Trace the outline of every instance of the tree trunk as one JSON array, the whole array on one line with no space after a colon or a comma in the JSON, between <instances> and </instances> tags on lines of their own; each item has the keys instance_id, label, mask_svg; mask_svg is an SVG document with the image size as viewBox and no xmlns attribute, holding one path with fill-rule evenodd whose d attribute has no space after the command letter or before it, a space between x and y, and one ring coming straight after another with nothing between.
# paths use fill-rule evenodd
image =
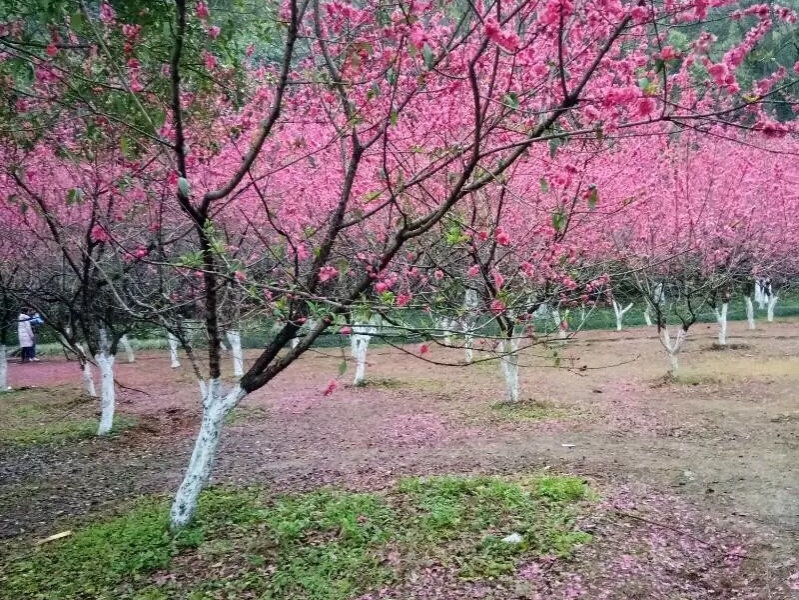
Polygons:
<instances>
[{"instance_id":1,"label":"tree trunk","mask_svg":"<svg viewBox=\"0 0 799 600\"><path fill-rule=\"evenodd\" d=\"M467 317L462 320L461 326L464 336L464 358L466 364L471 364L473 360L473 349L474 337L473 332L474 326L473 319Z\"/></svg>"},{"instance_id":2,"label":"tree trunk","mask_svg":"<svg viewBox=\"0 0 799 600\"><path fill-rule=\"evenodd\" d=\"M558 308L552 308L552 315L555 325L557 332L557 337L560 339L567 339L567 332L562 321L560 312Z\"/></svg>"},{"instance_id":3,"label":"tree trunk","mask_svg":"<svg viewBox=\"0 0 799 600\"><path fill-rule=\"evenodd\" d=\"M438 327L441 334L443 338L444 345L448 346L452 346L452 340L451 336L452 332L452 325L450 319L444 318L439 321Z\"/></svg>"},{"instance_id":4,"label":"tree trunk","mask_svg":"<svg viewBox=\"0 0 799 600\"><path fill-rule=\"evenodd\" d=\"M777 302L779 298L775 295L771 295L768 299L767 310L767 322L773 322L774 318L774 310Z\"/></svg>"},{"instance_id":5,"label":"tree trunk","mask_svg":"<svg viewBox=\"0 0 799 600\"><path fill-rule=\"evenodd\" d=\"M727 342L727 325L728 303L724 302L721 307L722 310L714 309L714 313L719 326L718 337L718 344L721 346L725 346Z\"/></svg>"},{"instance_id":6,"label":"tree trunk","mask_svg":"<svg viewBox=\"0 0 799 600\"><path fill-rule=\"evenodd\" d=\"M7 375L8 371L7 348L5 344L0 344L0 393L4 392L11 389L8 385L8 379Z\"/></svg>"},{"instance_id":7,"label":"tree trunk","mask_svg":"<svg viewBox=\"0 0 799 600\"><path fill-rule=\"evenodd\" d=\"M180 362L178 356L178 350L179 340L171 332L167 332L167 336L170 352L170 359L172 368L180 368Z\"/></svg>"},{"instance_id":8,"label":"tree trunk","mask_svg":"<svg viewBox=\"0 0 799 600\"><path fill-rule=\"evenodd\" d=\"M628 304L625 308L622 308L620 304L614 299L612 303L616 319L616 327L617 331L623 331L623 318L626 313L633 307L633 303Z\"/></svg>"},{"instance_id":9,"label":"tree trunk","mask_svg":"<svg viewBox=\"0 0 799 600\"><path fill-rule=\"evenodd\" d=\"M660 332L660 339L669 357L671 366L670 373L673 377L677 375L679 367L678 356L684 344L687 333L682 327L678 332L676 339L672 341L668 328L664 327Z\"/></svg>"},{"instance_id":10,"label":"tree trunk","mask_svg":"<svg viewBox=\"0 0 799 600\"><path fill-rule=\"evenodd\" d=\"M356 361L356 370L353 383L357 386L362 386L365 382L365 376L366 358L368 349L368 345L370 340L369 336L357 334L353 336L354 340L354 351L353 355Z\"/></svg>"},{"instance_id":11,"label":"tree trunk","mask_svg":"<svg viewBox=\"0 0 799 600\"><path fill-rule=\"evenodd\" d=\"M134 352L127 335L123 335L120 339L120 343L125 351L128 363L135 363L135 356Z\"/></svg>"},{"instance_id":12,"label":"tree trunk","mask_svg":"<svg viewBox=\"0 0 799 600\"><path fill-rule=\"evenodd\" d=\"M243 362L243 356L241 344L240 332L237 330L227 330L226 334L231 348L234 376L238 378L244 375Z\"/></svg>"},{"instance_id":13,"label":"tree trunk","mask_svg":"<svg viewBox=\"0 0 799 600\"><path fill-rule=\"evenodd\" d=\"M464 293L463 309L465 314L460 321L460 329L464 336L465 364L471 364L473 360L473 353L474 331L477 320L476 315L476 311L479 305L479 299L476 291L468 287Z\"/></svg>"},{"instance_id":14,"label":"tree trunk","mask_svg":"<svg viewBox=\"0 0 799 600\"><path fill-rule=\"evenodd\" d=\"M654 325L653 324L651 317L651 308L649 304L647 302L643 315L646 325L650 327Z\"/></svg>"},{"instance_id":15,"label":"tree trunk","mask_svg":"<svg viewBox=\"0 0 799 600\"><path fill-rule=\"evenodd\" d=\"M115 360L115 356L109 354L105 351L102 351L95 356L101 375L101 418L97 433L100 436L108 434L112 430L115 408L114 364Z\"/></svg>"},{"instance_id":16,"label":"tree trunk","mask_svg":"<svg viewBox=\"0 0 799 600\"><path fill-rule=\"evenodd\" d=\"M373 320L369 322L356 322L353 329L351 352L356 361L356 371L353 383L357 386L362 386L365 382L365 377L366 359L369 345L372 335L377 334L377 329L376 322Z\"/></svg>"},{"instance_id":17,"label":"tree trunk","mask_svg":"<svg viewBox=\"0 0 799 600\"><path fill-rule=\"evenodd\" d=\"M754 309L751 297L747 296L745 297L746 313L748 325L748 329L753 330L756 328L754 312Z\"/></svg>"},{"instance_id":18,"label":"tree trunk","mask_svg":"<svg viewBox=\"0 0 799 600\"><path fill-rule=\"evenodd\" d=\"M186 526L192 519L196 511L199 496L209 479L213 468L226 415L239 403L247 393L237 384L227 395L223 395L221 380L211 379L206 386L206 394L203 400L203 412L200 430L186 473L172 504L170 512L170 527L174 530Z\"/></svg>"},{"instance_id":19,"label":"tree trunk","mask_svg":"<svg viewBox=\"0 0 799 600\"><path fill-rule=\"evenodd\" d=\"M763 310L766 305L766 296L760 282L756 280L755 285L755 301L758 305L758 310Z\"/></svg>"},{"instance_id":20,"label":"tree trunk","mask_svg":"<svg viewBox=\"0 0 799 600\"><path fill-rule=\"evenodd\" d=\"M502 355L500 359L500 364L506 386L506 401L510 403L518 402L519 398L518 371L518 352L519 340L515 338L503 340L500 344L500 351Z\"/></svg>"},{"instance_id":21,"label":"tree trunk","mask_svg":"<svg viewBox=\"0 0 799 600\"><path fill-rule=\"evenodd\" d=\"M86 361L81 365L82 373L82 377L85 388L88 395L93 398L97 398L97 394L94 381L91 362Z\"/></svg>"}]
</instances>

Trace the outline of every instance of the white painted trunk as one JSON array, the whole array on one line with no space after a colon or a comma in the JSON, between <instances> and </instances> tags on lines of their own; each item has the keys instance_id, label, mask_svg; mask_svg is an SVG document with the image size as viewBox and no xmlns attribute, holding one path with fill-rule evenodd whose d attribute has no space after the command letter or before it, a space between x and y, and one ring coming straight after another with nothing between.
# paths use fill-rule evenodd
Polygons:
<instances>
[{"instance_id":1,"label":"white painted trunk","mask_svg":"<svg viewBox=\"0 0 799 600\"><path fill-rule=\"evenodd\" d=\"M291 349L293 349L297 347L300 341L298 337L293 337L290 344Z\"/></svg>"},{"instance_id":2,"label":"white painted trunk","mask_svg":"<svg viewBox=\"0 0 799 600\"><path fill-rule=\"evenodd\" d=\"M519 340L516 338L503 340L500 344L500 352L503 354L500 360L500 364L506 386L506 401L513 403L518 402L519 398L518 371L518 352Z\"/></svg>"},{"instance_id":3,"label":"white painted trunk","mask_svg":"<svg viewBox=\"0 0 799 600\"><path fill-rule=\"evenodd\" d=\"M714 313L719 326L718 337L718 344L724 346L727 342L727 317L729 304L725 302L726 303L722 303L721 310L714 309Z\"/></svg>"},{"instance_id":4,"label":"white painted trunk","mask_svg":"<svg viewBox=\"0 0 799 600\"><path fill-rule=\"evenodd\" d=\"M614 299L612 302L615 316L616 318L616 327L617 331L623 331L623 318L626 313L633 307L633 303L628 304L625 308L622 308L620 304Z\"/></svg>"},{"instance_id":5,"label":"white painted trunk","mask_svg":"<svg viewBox=\"0 0 799 600\"><path fill-rule=\"evenodd\" d=\"M114 363L115 361L115 356L101 353L95 356L95 360L99 368L101 375L101 417L97 435L104 435L109 434L113 426L113 421L115 409Z\"/></svg>"},{"instance_id":6,"label":"white painted trunk","mask_svg":"<svg viewBox=\"0 0 799 600\"><path fill-rule=\"evenodd\" d=\"M220 340L219 343L219 347L222 352L229 352L228 348L225 346L224 342Z\"/></svg>"},{"instance_id":7,"label":"white painted trunk","mask_svg":"<svg viewBox=\"0 0 799 600\"><path fill-rule=\"evenodd\" d=\"M670 371L671 375L676 376L678 372L679 366L678 356L684 344L686 337L686 333L681 327L677 334L676 339L672 340L668 328L664 327L661 331L660 339L670 359L671 370Z\"/></svg>"},{"instance_id":8,"label":"white painted trunk","mask_svg":"<svg viewBox=\"0 0 799 600\"><path fill-rule=\"evenodd\" d=\"M751 297L747 296L745 297L746 313L748 325L748 329L753 330L756 328L755 318L754 313L754 309Z\"/></svg>"},{"instance_id":9,"label":"white painted trunk","mask_svg":"<svg viewBox=\"0 0 799 600\"><path fill-rule=\"evenodd\" d=\"M171 332L167 332L167 337L169 346L170 354L171 368L180 368L180 362L178 356L178 352L179 340Z\"/></svg>"},{"instance_id":10,"label":"white painted trunk","mask_svg":"<svg viewBox=\"0 0 799 600\"><path fill-rule=\"evenodd\" d=\"M92 370L92 365L88 361L83 364L82 369L82 377L85 389L88 395L93 398L96 398L97 396Z\"/></svg>"},{"instance_id":11,"label":"white painted trunk","mask_svg":"<svg viewBox=\"0 0 799 600\"><path fill-rule=\"evenodd\" d=\"M353 382L355 386L362 386L365 382L365 376L366 360L371 336L377 333L376 322L356 322L353 329L351 352L356 362L356 370Z\"/></svg>"},{"instance_id":12,"label":"white painted trunk","mask_svg":"<svg viewBox=\"0 0 799 600\"><path fill-rule=\"evenodd\" d=\"M230 346L233 365L234 377L240 377L244 375L243 362L243 356L241 344L240 332L236 330L229 330L225 332Z\"/></svg>"},{"instance_id":13,"label":"white painted trunk","mask_svg":"<svg viewBox=\"0 0 799 600\"><path fill-rule=\"evenodd\" d=\"M0 344L0 393L12 389L8 385L8 379L7 375L8 371L7 348L4 344Z\"/></svg>"},{"instance_id":14,"label":"white painted trunk","mask_svg":"<svg viewBox=\"0 0 799 600\"><path fill-rule=\"evenodd\" d=\"M464 334L464 358L466 364L471 364L473 360L473 347L474 337L471 331L470 327Z\"/></svg>"},{"instance_id":15,"label":"white painted trunk","mask_svg":"<svg viewBox=\"0 0 799 600\"><path fill-rule=\"evenodd\" d=\"M754 297L755 301L758 305L758 309L761 310L765 309L766 305L766 296L762 287L759 281L755 281L755 290Z\"/></svg>"},{"instance_id":16,"label":"white painted trunk","mask_svg":"<svg viewBox=\"0 0 799 600\"><path fill-rule=\"evenodd\" d=\"M767 322L773 322L774 318L774 312L776 304L779 298L775 295L769 296L767 307Z\"/></svg>"},{"instance_id":17,"label":"white painted trunk","mask_svg":"<svg viewBox=\"0 0 799 600\"><path fill-rule=\"evenodd\" d=\"M558 308L552 308L552 314L553 318L557 332L557 337L560 339L567 339L567 332L563 325L560 312Z\"/></svg>"},{"instance_id":18,"label":"white painted trunk","mask_svg":"<svg viewBox=\"0 0 799 600\"><path fill-rule=\"evenodd\" d=\"M170 512L170 525L173 530L181 528L190 523L196 511L199 495L209 480L215 460L226 415L239 403L246 393L238 384L227 394L223 395L221 382L215 378L206 384L206 394L203 399L203 413L200 429L186 473L173 501Z\"/></svg>"},{"instance_id":19,"label":"white painted trunk","mask_svg":"<svg viewBox=\"0 0 799 600\"><path fill-rule=\"evenodd\" d=\"M471 364L473 360L474 329L476 324L476 312L479 305L479 298L477 293L474 289L468 288L464 294L463 308L466 315L460 320L460 327L464 337L464 356L466 364Z\"/></svg>"},{"instance_id":20,"label":"white painted trunk","mask_svg":"<svg viewBox=\"0 0 799 600\"><path fill-rule=\"evenodd\" d=\"M651 327L653 324L651 317L651 306L647 305L643 314L644 319L647 326Z\"/></svg>"},{"instance_id":21,"label":"white painted trunk","mask_svg":"<svg viewBox=\"0 0 799 600\"><path fill-rule=\"evenodd\" d=\"M356 369L353 383L357 386L362 386L365 382L365 376L366 360L370 338L369 336L363 335L354 335L355 341L354 343L355 351L353 355L356 362Z\"/></svg>"},{"instance_id":22,"label":"white painted trunk","mask_svg":"<svg viewBox=\"0 0 799 600\"><path fill-rule=\"evenodd\" d=\"M672 375L677 375L679 368L678 353L669 353L670 363L671 367L670 371Z\"/></svg>"},{"instance_id":23,"label":"white painted trunk","mask_svg":"<svg viewBox=\"0 0 799 600\"><path fill-rule=\"evenodd\" d=\"M128 363L135 363L135 354L129 340L125 334L120 339L120 343L125 351Z\"/></svg>"},{"instance_id":24,"label":"white painted trunk","mask_svg":"<svg viewBox=\"0 0 799 600\"><path fill-rule=\"evenodd\" d=\"M444 318L439 321L438 326L440 332L443 337L443 343L447 346L452 345L452 339L451 334L452 324L449 318Z\"/></svg>"}]
</instances>

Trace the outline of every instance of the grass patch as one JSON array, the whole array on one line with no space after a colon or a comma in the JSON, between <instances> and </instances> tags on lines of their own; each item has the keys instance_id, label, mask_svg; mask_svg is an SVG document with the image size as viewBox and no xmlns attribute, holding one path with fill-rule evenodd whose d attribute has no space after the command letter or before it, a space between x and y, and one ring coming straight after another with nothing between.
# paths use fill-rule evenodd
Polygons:
<instances>
[{"instance_id":1,"label":"grass patch","mask_svg":"<svg viewBox=\"0 0 799 600\"><path fill-rule=\"evenodd\" d=\"M257 406L252 407L244 406L236 406L225 418L225 425L243 425L248 422L265 420L269 417L269 412L266 408Z\"/></svg>"},{"instance_id":2,"label":"grass patch","mask_svg":"<svg viewBox=\"0 0 799 600\"><path fill-rule=\"evenodd\" d=\"M723 351L746 350L751 349L751 345L744 343L730 343L722 345L716 342L711 345L707 348L710 351Z\"/></svg>"},{"instance_id":3,"label":"grass patch","mask_svg":"<svg viewBox=\"0 0 799 600\"><path fill-rule=\"evenodd\" d=\"M408 383L396 378L384 377L382 378L366 378L362 384L358 386L352 386L355 387L367 387L389 389L395 389L403 387L408 387Z\"/></svg>"},{"instance_id":4,"label":"grass patch","mask_svg":"<svg viewBox=\"0 0 799 600\"><path fill-rule=\"evenodd\" d=\"M98 401L79 394L72 390L59 388L49 389L35 388L4 393L0 398L0 445L14 445L19 446L63 442L93 437L96 433L99 421L95 415ZM112 433L117 433L135 426L137 421L132 417L124 415L117 415Z\"/></svg>"},{"instance_id":5,"label":"grass patch","mask_svg":"<svg viewBox=\"0 0 799 600\"><path fill-rule=\"evenodd\" d=\"M583 480L561 475L514 480L497 477L443 477L405 479L394 488L382 493L353 493L328 489L268 499L258 489L212 489L203 494L196 524L174 537L166 529L167 501L152 498L140 501L119 516L79 529L73 536L42 546L28 555L8 561L0 578L0 598L63 600L78 598L137 600L165 600L213 598L239 598L345 600L383 586L399 583L423 566L438 565L453 569L463 578L480 579L511 577L520 561L547 554L567 556L591 537L574 526L581 505L593 496ZM515 543L502 540L513 532L521 537Z\"/></svg>"},{"instance_id":6,"label":"grass patch","mask_svg":"<svg viewBox=\"0 0 799 600\"><path fill-rule=\"evenodd\" d=\"M667 375L665 379L667 383L695 386L704 385L719 385L724 381L718 376L713 374L695 373L678 373L676 376L672 375Z\"/></svg>"},{"instance_id":7,"label":"grass patch","mask_svg":"<svg viewBox=\"0 0 799 600\"><path fill-rule=\"evenodd\" d=\"M458 419L466 425L497 424L513 422L519 423L530 422L537 422L560 419L567 416L567 411L547 401L527 399L515 403L499 402L490 405L482 404L471 407L458 415Z\"/></svg>"},{"instance_id":8,"label":"grass patch","mask_svg":"<svg viewBox=\"0 0 799 600\"><path fill-rule=\"evenodd\" d=\"M555 406L551 402L545 401L539 401L530 399L513 403L505 402L496 403L491 406L492 415L496 420L507 421L539 421L558 418L564 415L565 411Z\"/></svg>"}]
</instances>

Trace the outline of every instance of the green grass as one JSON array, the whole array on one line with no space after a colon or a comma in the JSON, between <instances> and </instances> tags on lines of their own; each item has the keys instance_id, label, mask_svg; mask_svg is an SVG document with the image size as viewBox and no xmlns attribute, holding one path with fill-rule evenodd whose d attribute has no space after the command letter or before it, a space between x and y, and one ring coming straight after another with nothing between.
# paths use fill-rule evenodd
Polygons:
<instances>
[{"instance_id":1,"label":"green grass","mask_svg":"<svg viewBox=\"0 0 799 600\"><path fill-rule=\"evenodd\" d=\"M577 545L587 543L591 536L575 529L574 519L592 494L584 482L568 475L515 479L447 476L402 480L395 488L381 493L355 493L328 489L268 499L258 489L211 489L203 495L195 524L174 538L166 530L167 503L161 499L142 499L119 515L77 530L73 535L9 560L0 573L0 598L39 600L95 599L100 600L167 600L213 598L236 598L346 600L382 586L398 583L420 566L436 564L454 569L461 577L475 579L511 577L520 561L541 555L569 556ZM512 532L523 536L520 544L501 541Z\"/></svg>"},{"instance_id":2,"label":"green grass","mask_svg":"<svg viewBox=\"0 0 799 600\"><path fill-rule=\"evenodd\" d=\"M539 421L557 418L564 416L564 411L556 407L549 402L529 400L524 400L514 403L502 402L491 405L492 416L494 420L511 421Z\"/></svg>"},{"instance_id":3,"label":"green grass","mask_svg":"<svg viewBox=\"0 0 799 600\"><path fill-rule=\"evenodd\" d=\"M225 417L225 425L243 425L249 422L253 422L262 421L268 417L269 413L266 408L257 406L237 406Z\"/></svg>"},{"instance_id":4,"label":"green grass","mask_svg":"<svg viewBox=\"0 0 799 600\"><path fill-rule=\"evenodd\" d=\"M64 442L93 437L97 433L98 421L93 415L99 401L88 399L70 390L54 388L50 389L22 390L5 393L0 396L0 445L26 446L40 444ZM130 416L117 414L112 434L131 428L136 425L136 419Z\"/></svg>"},{"instance_id":5,"label":"green grass","mask_svg":"<svg viewBox=\"0 0 799 600\"><path fill-rule=\"evenodd\" d=\"M568 411L555 405L548 401L543 401L528 399L513 403L505 402L498 402L491 404L480 403L466 408L455 415L457 419L465 424L470 425L512 423L531 423L552 420L562 419L570 416Z\"/></svg>"}]
</instances>

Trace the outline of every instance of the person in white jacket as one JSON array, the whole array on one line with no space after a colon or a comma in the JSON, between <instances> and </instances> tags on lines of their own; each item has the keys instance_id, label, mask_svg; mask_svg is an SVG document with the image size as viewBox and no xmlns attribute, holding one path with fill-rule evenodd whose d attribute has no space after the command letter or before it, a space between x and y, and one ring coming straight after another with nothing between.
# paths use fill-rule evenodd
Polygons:
<instances>
[{"instance_id":1,"label":"person in white jacket","mask_svg":"<svg viewBox=\"0 0 799 600\"><path fill-rule=\"evenodd\" d=\"M21 349L21 362L26 363L35 360L33 350L35 343L35 337L32 325L32 320L29 309L23 308L18 318L18 333L19 345Z\"/></svg>"}]
</instances>

